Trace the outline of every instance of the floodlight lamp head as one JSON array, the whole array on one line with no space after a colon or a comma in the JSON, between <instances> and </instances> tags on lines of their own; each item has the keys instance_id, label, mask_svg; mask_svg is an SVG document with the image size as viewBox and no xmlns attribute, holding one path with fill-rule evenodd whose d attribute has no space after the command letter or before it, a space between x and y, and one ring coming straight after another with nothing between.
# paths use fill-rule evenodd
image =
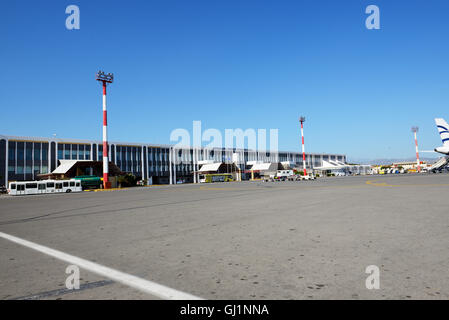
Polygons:
<instances>
[{"instance_id":1,"label":"floodlight lamp head","mask_svg":"<svg viewBox=\"0 0 449 320\"><path fill-rule=\"evenodd\" d=\"M108 83L112 83L114 78L114 77L113 73L110 73L106 74L102 71L101 70L97 72L96 76L96 80Z\"/></svg>"},{"instance_id":2,"label":"floodlight lamp head","mask_svg":"<svg viewBox=\"0 0 449 320\"><path fill-rule=\"evenodd\" d=\"M303 116L302 115L299 119L299 121L302 122L300 123L305 122L305 117Z\"/></svg>"},{"instance_id":3,"label":"floodlight lamp head","mask_svg":"<svg viewBox=\"0 0 449 320\"><path fill-rule=\"evenodd\" d=\"M411 128L411 131L415 133L418 132L419 128L420 127L414 126Z\"/></svg>"}]
</instances>

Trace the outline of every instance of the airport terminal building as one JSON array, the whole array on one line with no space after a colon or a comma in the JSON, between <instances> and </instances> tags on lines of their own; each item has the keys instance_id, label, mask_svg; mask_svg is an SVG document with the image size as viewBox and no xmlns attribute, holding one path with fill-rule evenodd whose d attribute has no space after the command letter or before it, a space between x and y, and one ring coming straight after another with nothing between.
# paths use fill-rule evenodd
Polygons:
<instances>
[{"instance_id":1,"label":"airport terminal building","mask_svg":"<svg viewBox=\"0 0 449 320\"><path fill-rule=\"evenodd\" d=\"M181 150L175 149L173 145L163 145L139 143L108 142L110 161L116 165L122 172L132 174L141 179L145 179L157 184L175 183L180 179L189 182L192 178L193 172L198 170L198 162L204 161L231 163L234 155L238 154L240 160L239 169L243 171L248 169L247 162L288 162L302 168L302 154L298 152L285 152L281 151L274 153L240 149L227 149L223 148L208 150L201 148L195 150L191 148ZM25 181L36 180L39 174L45 174L52 173L60 164L60 160L78 160L103 161L103 145L101 141L12 136L6 136L0 135L0 186L7 185L9 181ZM346 156L341 154L307 154L306 155L306 168L321 167L324 161L331 161L346 162Z\"/></svg>"}]
</instances>

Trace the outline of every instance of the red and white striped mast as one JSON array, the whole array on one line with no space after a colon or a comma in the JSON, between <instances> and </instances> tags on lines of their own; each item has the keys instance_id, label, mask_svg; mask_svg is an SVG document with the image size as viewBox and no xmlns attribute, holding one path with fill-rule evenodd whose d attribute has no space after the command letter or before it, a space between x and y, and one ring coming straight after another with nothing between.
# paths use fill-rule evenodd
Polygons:
<instances>
[{"instance_id":1,"label":"red and white striped mast","mask_svg":"<svg viewBox=\"0 0 449 320\"><path fill-rule=\"evenodd\" d=\"M108 165L109 161L108 152L107 125L107 119L106 96L106 85L113 82L113 74L110 73L106 74L102 71L99 71L96 75L96 80L102 82L103 92L103 183L104 189L108 189L111 187L111 183L109 181L109 172Z\"/></svg>"},{"instance_id":2,"label":"red and white striped mast","mask_svg":"<svg viewBox=\"0 0 449 320\"><path fill-rule=\"evenodd\" d=\"M303 162L303 166L304 176L307 176L306 167L305 149L304 143L304 139L303 124L305 121L305 117L303 116L302 115L299 119L299 120L301 124L301 130L302 146Z\"/></svg>"},{"instance_id":3,"label":"red and white striped mast","mask_svg":"<svg viewBox=\"0 0 449 320\"><path fill-rule=\"evenodd\" d=\"M416 153L417 163L417 169L419 173L421 171L420 164L418 148L417 135L417 133L419 129L419 127L415 126L411 129L414 134L415 144Z\"/></svg>"}]
</instances>

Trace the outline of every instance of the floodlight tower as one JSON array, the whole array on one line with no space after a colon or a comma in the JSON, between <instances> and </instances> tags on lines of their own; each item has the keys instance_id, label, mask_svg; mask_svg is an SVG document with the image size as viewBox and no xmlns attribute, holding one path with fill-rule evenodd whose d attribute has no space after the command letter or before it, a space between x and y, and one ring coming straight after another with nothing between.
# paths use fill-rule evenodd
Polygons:
<instances>
[{"instance_id":1,"label":"floodlight tower","mask_svg":"<svg viewBox=\"0 0 449 320\"><path fill-rule=\"evenodd\" d=\"M103 92L103 183L104 189L108 189L111 187L111 183L109 181L108 172L109 174L108 165L109 161L108 152L107 128L107 119L106 96L106 85L112 83L114 77L112 73L105 74L101 69L96 75L96 80L102 82Z\"/></svg>"},{"instance_id":2,"label":"floodlight tower","mask_svg":"<svg viewBox=\"0 0 449 320\"><path fill-rule=\"evenodd\" d=\"M419 129L419 127L415 126L414 125L411 129L411 130L414 134L415 144L416 151L417 165L417 169L419 173L421 171L420 164L418 148L417 135L417 133Z\"/></svg>"},{"instance_id":3,"label":"floodlight tower","mask_svg":"<svg viewBox=\"0 0 449 320\"><path fill-rule=\"evenodd\" d=\"M305 121L305 117L303 116L302 115L299 119L299 120L301 124L301 132L302 144L303 162L303 166L304 176L307 176L306 167L305 153L304 140L303 124Z\"/></svg>"}]
</instances>

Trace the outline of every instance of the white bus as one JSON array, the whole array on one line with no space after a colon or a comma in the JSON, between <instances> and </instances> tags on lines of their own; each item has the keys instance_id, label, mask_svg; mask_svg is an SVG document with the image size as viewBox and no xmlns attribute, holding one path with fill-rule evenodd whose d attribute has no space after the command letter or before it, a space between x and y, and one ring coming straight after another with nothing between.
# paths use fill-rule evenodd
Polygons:
<instances>
[{"instance_id":1,"label":"white bus","mask_svg":"<svg viewBox=\"0 0 449 320\"><path fill-rule=\"evenodd\" d=\"M81 181L72 179L73 180L53 180L33 181L11 182L9 184L8 193L11 195L22 195L39 194L56 193L60 193L81 192L82 190Z\"/></svg>"}]
</instances>

